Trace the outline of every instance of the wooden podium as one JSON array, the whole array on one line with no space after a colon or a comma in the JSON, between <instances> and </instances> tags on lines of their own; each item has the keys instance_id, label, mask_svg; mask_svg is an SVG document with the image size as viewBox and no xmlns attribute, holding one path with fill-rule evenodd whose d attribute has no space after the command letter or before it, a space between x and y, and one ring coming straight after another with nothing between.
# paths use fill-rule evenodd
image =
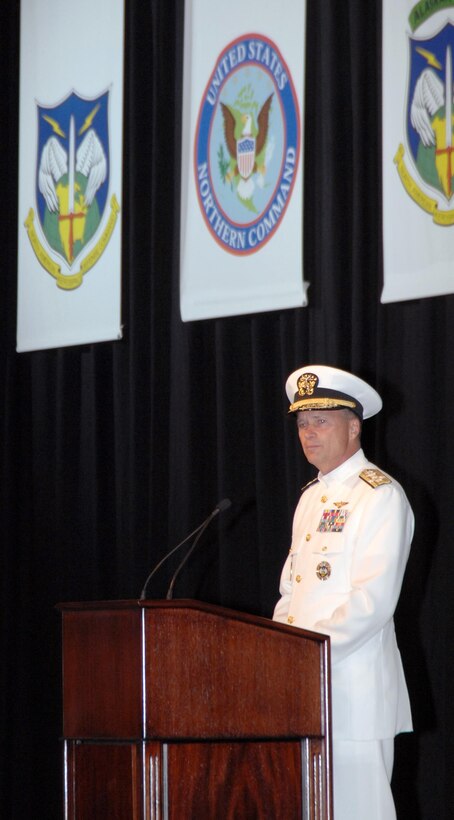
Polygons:
<instances>
[{"instance_id":1,"label":"wooden podium","mask_svg":"<svg viewBox=\"0 0 454 820\"><path fill-rule=\"evenodd\" d=\"M63 623L63 718L66 820L297 820L331 820L329 641L328 637L279 624L273 621L190 600L160 601L127 601L60 604Z\"/></svg>"}]
</instances>

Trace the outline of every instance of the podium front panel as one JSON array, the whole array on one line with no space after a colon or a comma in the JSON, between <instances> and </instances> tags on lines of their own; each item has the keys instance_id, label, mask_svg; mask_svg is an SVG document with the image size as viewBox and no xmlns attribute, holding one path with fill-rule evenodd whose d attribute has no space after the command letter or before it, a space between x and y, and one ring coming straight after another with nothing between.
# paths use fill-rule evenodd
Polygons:
<instances>
[{"instance_id":1,"label":"podium front panel","mask_svg":"<svg viewBox=\"0 0 454 820\"><path fill-rule=\"evenodd\" d=\"M274 622L258 619L234 618L229 611L211 612L195 608L188 613L187 609L174 608L164 609L155 608L146 612L145 636L146 712L146 737L151 738L205 739L321 736L325 734L323 655L323 644L305 637L301 630L276 630Z\"/></svg>"},{"instance_id":2,"label":"podium front panel","mask_svg":"<svg viewBox=\"0 0 454 820\"><path fill-rule=\"evenodd\" d=\"M127 601L60 604L63 623L63 728L65 751L65 820L181 820L216 820L220 817L247 817L253 820L332 820L329 661L329 638L275 623L269 620L198 602L181 601Z\"/></svg>"}]
</instances>

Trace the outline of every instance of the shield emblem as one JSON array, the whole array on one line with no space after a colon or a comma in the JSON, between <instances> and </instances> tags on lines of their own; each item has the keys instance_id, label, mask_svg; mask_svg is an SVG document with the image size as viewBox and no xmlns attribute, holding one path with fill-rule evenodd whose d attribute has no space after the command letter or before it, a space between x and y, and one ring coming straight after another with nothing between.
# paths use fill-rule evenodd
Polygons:
<instances>
[{"instance_id":1,"label":"shield emblem","mask_svg":"<svg viewBox=\"0 0 454 820\"><path fill-rule=\"evenodd\" d=\"M422 181L449 203L454 193L453 89L454 26L449 22L435 35L425 39L409 37L410 61L406 116L408 148L413 158L414 165Z\"/></svg>"},{"instance_id":2,"label":"shield emblem","mask_svg":"<svg viewBox=\"0 0 454 820\"><path fill-rule=\"evenodd\" d=\"M36 197L38 218L45 237L49 245L64 261L69 269L98 230L106 205L109 182L108 95L108 91L96 98L86 100L73 91L63 102L51 107L37 104L38 124L38 141L36 179Z\"/></svg>"},{"instance_id":3,"label":"shield emblem","mask_svg":"<svg viewBox=\"0 0 454 820\"><path fill-rule=\"evenodd\" d=\"M253 170L255 161L255 151L256 141L254 137L250 136L241 137L237 142L237 163L239 172L241 176L245 180L249 178Z\"/></svg>"}]
</instances>

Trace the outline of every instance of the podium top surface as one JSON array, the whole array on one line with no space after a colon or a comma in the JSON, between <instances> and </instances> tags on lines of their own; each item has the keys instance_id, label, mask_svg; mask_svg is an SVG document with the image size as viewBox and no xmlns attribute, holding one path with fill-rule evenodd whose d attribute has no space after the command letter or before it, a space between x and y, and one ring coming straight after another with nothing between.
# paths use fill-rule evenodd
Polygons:
<instances>
[{"instance_id":1,"label":"podium top surface","mask_svg":"<svg viewBox=\"0 0 454 820\"><path fill-rule=\"evenodd\" d=\"M144 610L185 610L213 615L222 618L252 624L298 637L304 637L309 638L317 642L329 644L329 636L324 634L280 623L265 617L194 599L147 599L143 600L137 599L121 599L117 600L107 600L64 602L57 603L56 608L63 614L67 612L110 611L133 610L139 611Z\"/></svg>"}]
</instances>

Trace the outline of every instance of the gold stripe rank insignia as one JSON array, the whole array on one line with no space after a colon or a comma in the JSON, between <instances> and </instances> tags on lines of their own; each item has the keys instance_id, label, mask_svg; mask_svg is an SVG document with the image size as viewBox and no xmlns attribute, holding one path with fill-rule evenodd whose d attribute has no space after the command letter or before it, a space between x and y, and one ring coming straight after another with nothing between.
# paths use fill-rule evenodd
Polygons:
<instances>
[{"instance_id":1,"label":"gold stripe rank insignia","mask_svg":"<svg viewBox=\"0 0 454 820\"><path fill-rule=\"evenodd\" d=\"M392 483L391 478L376 468L369 468L362 471L358 476L374 489L382 485Z\"/></svg>"}]
</instances>

